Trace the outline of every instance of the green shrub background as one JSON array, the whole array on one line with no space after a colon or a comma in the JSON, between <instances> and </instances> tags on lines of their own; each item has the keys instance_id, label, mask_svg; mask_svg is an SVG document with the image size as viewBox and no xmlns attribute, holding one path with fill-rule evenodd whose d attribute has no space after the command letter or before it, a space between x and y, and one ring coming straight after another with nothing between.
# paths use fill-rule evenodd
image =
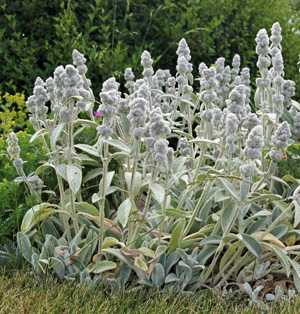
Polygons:
<instances>
[{"instance_id":1,"label":"green shrub background","mask_svg":"<svg viewBox=\"0 0 300 314\"><path fill-rule=\"evenodd\" d=\"M18 91L25 91L27 97L32 92L33 82L38 75L44 79L51 76L56 66L72 62L72 50L76 49L85 54L88 59L89 76L92 80L93 88L96 92L100 91L103 80L114 75L119 79L127 66L133 67L134 72L139 73L140 56L144 49L149 50L155 63L155 68L169 69L174 72L177 58L175 53L178 41L184 36L191 50L195 74L201 60L209 65L219 57L225 57L227 64L231 63L232 58L236 52L241 55L242 66L251 67L252 76L256 76L255 36L259 29L266 28L269 34L272 23L279 21L283 29L283 55L285 63L286 78L292 79L299 83L299 74L297 63L300 50L300 35L293 30L299 30L299 1L291 0L190 0L186 1L172 0L95 0L91 1L33 0L2 1L0 19L0 49L2 53L2 61L0 65L0 90L9 92ZM292 19L294 23L288 23Z\"/></svg>"}]
</instances>

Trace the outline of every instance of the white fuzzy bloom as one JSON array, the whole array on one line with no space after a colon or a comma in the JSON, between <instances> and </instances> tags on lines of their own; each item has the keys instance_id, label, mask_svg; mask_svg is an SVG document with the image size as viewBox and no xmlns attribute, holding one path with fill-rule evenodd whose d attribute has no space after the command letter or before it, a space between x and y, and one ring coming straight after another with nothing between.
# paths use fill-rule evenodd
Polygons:
<instances>
[{"instance_id":1,"label":"white fuzzy bloom","mask_svg":"<svg viewBox=\"0 0 300 314\"><path fill-rule=\"evenodd\" d=\"M261 78L257 78L256 81L257 87L261 88L259 89L269 88L271 83L271 80L268 78L265 79Z\"/></svg>"},{"instance_id":2,"label":"white fuzzy bloom","mask_svg":"<svg viewBox=\"0 0 300 314\"><path fill-rule=\"evenodd\" d=\"M233 59L232 64L232 72L231 70L233 78L235 78L239 73L240 64L241 64L240 60L240 56L237 54L236 54Z\"/></svg>"},{"instance_id":3,"label":"white fuzzy bloom","mask_svg":"<svg viewBox=\"0 0 300 314\"><path fill-rule=\"evenodd\" d=\"M129 102L130 111L129 115L127 117L133 126L136 127L143 126L145 123L147 116L146 114L149 103L146 99L142 98L136 98Z\"/></svg>"},{"instance_id":4,"label":"white fuzzy bloom","mask_svg":"<svg viewBox=\"0 0 300 314\"><path fill-rule=\"evenodd\" d=\"M273 69L277 75L281 75L283 72L284 67L283 64L283 60L282 55L280 51L278 51L274 58Z\"/></svg>"},{"instance_id":5,"label":"white fuzzy bloom","mask_svg":"<svg viewBox=\"0 0 300 314\"><path fill-rule=\"evenodd\" d=\"M152 76L154 72L152 67L153 61L150 54L146 49L142 54L141 57L141 63L144 68L143 75L145 77L150 77Z\"/></svg>"},{"instance_id":6,"label":"white fuzzy bloom","mask_svg":"<svg viewBox=\"0 0 300 314\"><path fill-rule=\"evenodd\" d=\"M150 150L151 153L154 153L154 145L156 141L153 137L146 137L145 139L145 143L146 147Z\"/></svg>"},{"instance_id":7,"label":"white fuzzy bloom","mask_svg":"<svg viewBox=\"0 0 300 314\"><path fill-rule=\"evenodd\" d=\"M171 132L169 125L169 122L165 121L163 118L163 114L161 110L162 109L158 107L151 111L150 116L150 121L148 122L149 132L151 137L156 137L170 134Z\"/></svg>"},{"instance_id":8,"label":"white fuzzy bloom","mask_svg":"<svg viewBox=\"0 0 300 314\"><path fill-rule=\"evenodd\" d=\"M279 125L271 139L274 146L276 150L284 150L287 146L288 148L288 140L291 136L290 127L288 123L288 122L285 121Z\"/></svg>"},{"instance_id":9,"label":"white fuzzy bloom","mask_svg":"<svg viewBox=\"0 0 300 314\"><path fill-rule=\"evenodd\" d=\"M213 117L213 111L210 109L206 109L205 111L204 109L200 116L201 118L202 119L206 121L211 121Z\"/></svg>"},{"instance_id":10,"label":"white fuzzy bloom","mask_svg":"<svg viewBox=\"0 0 300 314\"><path fill-rule=\"evenodd\" d=\"M132 134L133 138L137 140L141 139L143 134L143 132L142 128L136 127L138 128L133 129Z\"/></svg>"},{"instance_id":11,"label":"white fuzzy bloom","mask_svg":"<svg viewBox=\"0 0 300 314\"><path fill-rule=\"evenodd\" d=\"M168 146L169 142L167 140L163 139L159 139L155 142L154 147L154 158L157 162L162 163L165 161L166 161L168 152Z\"/></svg>"},{"instance_id":12,"label":"white fuzzy bloom","mask_svg":"<svg viewBox=\"0 0 300 314\"><path fill-rule=\"evenodd\" d=\"M294 138L297 139L300 135L300 114L299 112L294 116L293 120L294 118L294 125L291 130L291 132Z\"/></svg>"},{"instance_id":13,"label":"white fuzzy bloom","mask_svg":"<svg viewBox=\"0 0 300 314\"><path fill-rule=\"evenodd\" d=\"M39 77L37 77L35 81L34 86L40 86L44 87L45 86L45 82Z\"/></svg>"},{"instance_id":14,"label":"white fuzzy bloom","mask_svg":"<svg viewBox=\"0 0 300 314\"><path fill-rule=\"evenodd\" d=\"M18 159L19 158L20 148L18 144L18 138L17 138L15 133L13 132L11 132L8 136L6 140L8 144L7 152L8 152L10 156L14 159Z\"/></svg>"},{"instance_id":15,"label":"white fuzzy bloom","mask_svg":"<svg viewBox=\"0 0 300 314\"><path fill-rule=\"evenodd\" d=\"M123 114L128 115L130 111L129 102L128 100L121 98L118 105L118 112L119 114Z\"/></svg>"},{"instance_id":16,"label":"white fuzzy bloom","mask_svg":"<svg viewBox=\"0 0 300 314\"><path fill-rule=\"evenodd\" d=\"M245 164L240 167L240 171L242 172L245 177L251 177L257 174L258 173L258 169L255 167L251 167L251 165L247 164Z\"/></svg>"},{"instance_id":17,"label":"white fuzzy bloom","mask_svg":"<svg viewBox=\"0 0 300 314\"><path fill-rule=\"evenodd\" d=\"M278 162L281 160L282 160L282 159L284 155L282 151L280 150L272 150L270 153L270 157L273 161Z\"/></svg>"},{"instance_id":18,"label":"white fuzzy bloom","mask_svg":"<svg viewBox=\"0 0 300 314\"><path fill-rule=\"evenodd\" d=\"M291 104L291 97L295 95L295 82L294 82L290 80L285 80L282 86L282 94L284 97L283 105L287 108L289 108Z\"/></svg>"},{"instance_id":19,"label":"white fuzzy bloom","mask_svg":"<svg viewBox=\"0 0 300 314\"><path fill-rule=\"evenodd\" d=\"M184 56L187 61L191 61L190 50L187 44L185 39L183 38L182 38L179 43L178 45L178 49L177 49L176 53L178 56L179 57Z\"/></svg>"},{"instance_id":20,"label":"white fuzzy bloom","mask_svg":"<svg viewBox=\"0 0 300 314\"><path fill-rule=\"evenodd\" d=\"M84 98L83 99L77 102L77 106L83 111L87 111L89 108L89 104L90 106L91 102L90 100L92 96L91 95L89 91L83 88L80 88L79 91L79 95Z\"/></svg>"},{"instance_id":21,"label":"white fuzzy bloom","mask_svg":"<svg viewBox=\"0 0 300 314\"><path fill-rule=\"evenodd\" d=\"M208 69L207 65L205 63L201 62L198 68L198 71L200 75L201 78L202 76L202 74L203 70Z\"/></svg>"},{"instance_id":22,"label":"white fuzzy bloom","mask_svg":"<svg viewBox=\"0 0 300 314\"><path fill-rule=\"evenodd\" d=\"M270 38L272 43L270 53L272 57L275 57L277 53L281 50L281 46L280 44L282 40L281 32L282 30L279 23L277 22L275 23L274 23L271 30L271 34L272 34Z\"/></svg>"},{"instance_id":23,"label":"white fuzzy bloom","mask_svg":"<svg viewBox=\"0 0 300 314\"><path fill-rule=\"evenodd\" d=\"M60 79L62 80L64 89L63 95L65 99L71 98L71 97L80 95L79 94L79 88L81 88L83 84L82 78L79 74L78 70L72 65L68 65L65 67L65 71L61 74L60 75Z\"/></svg>"},{"instance_id":24,"label":"white fuzzy bloom","mask_svg":"<svg viewBox=\"0 0 300 314\"><path fill-rule=\"evenodd\" d=\"M134 75L132 71L132 68L126 68L124 73L124 77L126 81L125 86L128 90L132 91L134 87L134 83L133 80L135 76Z\"/></svg>"},{"instance_id":25,"label":"white fuzzy bloom","mask_svg":"<svg viewBox=\"0 0 300 314\"><path fill-rule=\"evenodd\" d=\"M188 142L187 138L183 137L181 138L180 138L178 143L178 147L182 156L186 156L190 154L190 146Z\"/></svg>"},{"instance_id":26,"label":"white fuzzy bloom","mask_svg":"<svg viewBox=\"0 0 300 314\"><path fill-rule=\"evenodd\" d=\"M261 125L257 125L259 126L254 127L251 132L250 132L246 141L246 148L244 152L246 157L253 160L258 159L261 157L261 151L264 145L264 142L263 129Z\"/></svg>"},{"instance_id":27,"label":"white fuzzy bloom","mask_svg":"<svg viewBox=\"0 0 300 314\"><path fill-rule=\"evenodd\" d=\"M34 192L35 190L36 194L40 195L43 187L43 182L39 177L35 175L36 176L28 177L28 180L33 190L30 189L30 191L31 195L35 195Z\"/></svg>"},{"instance_id":28,"label":"white fuzzy bloom","mask_svg":"<svg viewBox=\"0 0 300 314\"><path fill-rule=\"evenodd\" d=\"M226 141L229 143L233 143L235 139L237 130L238 130L239 125L239 121L235 114L231 113L229 113L228 115L227 113L226 124L226 130L227 136Z\"/></svg>"},{"instance_id":29,"label":"white fuzzy bloom","mask_svg":"<svg viewBox=\"0 0 300 314\"><path fill-rule=\"evenodd\" d=\"M242 112L245 105L245 97L246 99L245 92L245 86L243 85L239 85L233 89L229 95L229 98L226 102L228 110L233 113L238 114Z\"/></svg>"},{"instance_id":30,"label":"white fuzzy bloom","mask_svg":"<svg viewBox=\"0 0 300 314\"><path fill-rule=\"evenodd\" d=\"M248 68L243 68L240 74L241 79L241 83L246 86L249 86L250 84L250 69Z\"/></svg>"},{"instance_id":31,"label":"white fuzzy bloom","mask_svg":"<svg viewBox=\"0 0 300 314\"><path fill-rule=\"evenodd\" d=\"M66 123L70 122L71 118L70 112L68 108L64 107L62 108L61 109L59 113L60 121L63 122L68 122Z\"/></svg>"},{"instance_id":32,"label":"white fuzzy bloom","mask_svg":"<svg viewBox=\"0 0 300 314\"><path fill-rule=\"evenodd\" d=\"M224 70L225 66L225 58L222 57L218 58L215 62L215 68L217 73L221 73Z\"/></svg>"},{"instance_id":33,"label":"white fuzzy bloom","mask_svg":"<svg viewBox=\"0 0 300 314\"><path fill-rule=\"evenodd\" d=\"M85 64L86 62L86 58L84 58L84 55L80 53L80 52L75 49L74 48L72 55L73 59L73 63L76 67L76 68L79 72L79 74L85 74L87 72L87 68Z\"/></svg>"},{"instance_id":34,"label":"white fuzzy bloom","mask_svg":"<svg viewBox=\"0 0 300 314\"><path fill-rule=\"evenodd\" d=\"M242 127L246 129L250 130L255 127L261 124L261 123L256 114L254 113L248 113L250 114L246 115L244 120L242 124Z\"/></svg>"},{"instance_id":35,"label":"white fuzzy bloom","mask_svg":"<svg viewBox=\"0 0 300 314\"><path fill-rule=\"evenodd\" d=\"M46 81L46 89L48 93L53 93L55 88L54 83L54 79L51 77L49 77Z\"/></svg>"},{"instance_id":36,"label":"white fuzzy bloom","mask_svg":"<svg viewBox=\"0 0 300 314\"><path fill-rule=\"evenodd\" d=\"M223 115L222 112L220 108L214 108L213 111L212 123L214 127L219 128L222 124Z\"/></svg>"},{"instance_id":37,"label":"white fuzzy bloom","mask_svg":"<svg viewBox=\"0 0 300 314\"><path fill-rule=\"evenodd\" d=\"M263 56L267 56L268 55L270 50L269 47L269 37L266 30L265 29L261 29L257 34L257 35L255 40L257 44L256 49L256 53L259 55Z\"/></svg>"},{"instance_id":38,"label":"white fuzzy bloom","mask_svg":"<svg viewBox=\"0 0 300 314\"><path fill-rule=\"evenodd\" d=\"M108 138L113 133L113 129L109 126L105 124L98 126L96 129L100 135L100 136Z\"/></svg>"}]
</instances>

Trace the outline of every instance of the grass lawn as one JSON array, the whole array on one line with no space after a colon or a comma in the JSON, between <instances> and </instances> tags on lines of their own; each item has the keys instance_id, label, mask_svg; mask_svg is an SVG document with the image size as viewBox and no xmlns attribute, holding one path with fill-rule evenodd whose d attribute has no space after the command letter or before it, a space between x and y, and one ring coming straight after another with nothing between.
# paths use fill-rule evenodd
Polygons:
<instances>
[{"instance_id":1,"label":"grass lawn","mask_svg":"<svg viewBox=\"0 0 300 314\"><path fill-rule=\"evenodd\" d=\"M132 291L124 293L120 292L115 293L101 290L96 288L90 290L84 287L79 287L72 283L62 283L53 278L49 278L42 284L36 284L33 276L28 271L8 272L0 268L0 313L4 314L18 313L22 314L41 313L90 313L110 313L114 314L125 313L156 313L206 313L221 314L228 313L232 314L249 313L300 313L300 297L293 303L282 302L273 304L269 311L264 311L247 306L247 301L241 301L225 298L219 299L208 290L203 292L190 293L170 292L160 292L150 291L145 289Z\"/></svg>"}]
</instances>

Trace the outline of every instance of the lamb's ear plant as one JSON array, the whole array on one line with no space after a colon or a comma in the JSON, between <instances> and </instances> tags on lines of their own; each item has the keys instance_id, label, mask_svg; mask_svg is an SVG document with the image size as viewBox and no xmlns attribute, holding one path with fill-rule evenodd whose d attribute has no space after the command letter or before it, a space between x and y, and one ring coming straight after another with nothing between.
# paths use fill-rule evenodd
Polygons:
<instances>
[{"instance_id":1,"label":"lamb's ear plant","mask_svg":"<svg viewBox=\"0 0 300 314\"><path fill-rule=\"evenodd\" d=\"M241 281L247 285L272 273L283 273L288 277L292 275L295 287L300 292L300 267L298 263L299 248L300 196L299 180L291 176L277 177L277 162L281 160L286 149L297 135L300 105L292 99L294 85L283 79L283 64L280 41L280 27L277 22L272 29L271 48L266 30L261 30L256 37L259 74L254 100L257 111L251 113L249 68L241 68L239 55L234 56L232 69L225 65L225 58L218 58L215 66L209 67L202 63L199 67L200 78L193 78L190 51L185 39L181 40L177 51L178 59L174 77L168 69L154 72L151 54L146 51L141 55L142 77L136 80L131 68L125 70L125 87L129 92L122 95L119 91L119 85L113 77L103 83L99 102L95 100L86 73L85 58L77 51L73 51L74 65L59 66L45 83L38 77L33 92L27 102L31 115L30 120L36 131L31 140L41 138L48 152L48 161L37 168L36 176L47 168L52 168L57 177L58 188L55 192L54 202L45 201L41 184L33 184L32 177L23 172L14 135L9 136L9 152L30 190L40 200L40 204L30 209L25 216L18 237L18 246L26 260L41 274L53 269L60 278L78 278L89 285L105 279L112 287L123 289L129 282L160 288L200 289L207 285L221 288L229 282ZM76 137L86 128L96 128L97 136L92 143L76 143ZM97 179L96 189L83 199L83 190L87 191L89 182ZM93 113L96 102L98 107L96 114L102 116L101 124L95 121ZM49 99L51 113L47 116ZM254 289L255 299L259 291Z\"/></svg>"}]
</instances>

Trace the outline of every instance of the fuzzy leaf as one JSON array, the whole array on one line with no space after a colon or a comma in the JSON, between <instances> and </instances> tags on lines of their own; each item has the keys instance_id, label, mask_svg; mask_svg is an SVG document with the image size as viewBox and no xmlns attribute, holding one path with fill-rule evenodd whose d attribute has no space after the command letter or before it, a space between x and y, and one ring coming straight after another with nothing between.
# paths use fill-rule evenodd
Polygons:
<instances>
[{"instance_id":1,"label":"fuzzy leaf","mask_svg":"<svg viewBox=\"0 0 300 314\"><path fill-rule=\"evenodd\" d=\"M31 257L33 250L33 248L30 242L28 236L21 232L18 232L17 235L17 239L18 247L23 256L27 261L31 262Z\"/></svg>"},{"instance_id":2,"label":"fuzzy leaf","mask_svg":"<svg viewBox=\"0 0 300 314\"><path fill-rule=\"evenodd\" d=\"M239 198L234 187L233 186L229 181L223 178L219 178L219 179L222 183L227 192L236 199L238 200Z\"/></svg>"},{"instance_id":3,"label":"fuzzy leaf","mask_svg":"<svg viewBox=\"0 0 300 314\"><path fill-rule=\"evenodd\" d=\"M116 268L117 266L117 264L111 261L101 261L97 263L96 264L94 268L94 273L97 274L104 272L108 270L111 270Z\"/></svg>"},{"instance_id":4,"label":"fuzzy leaf","mask_svg":"<svg viewBox=\"0 0 300 314\"><path fill-rule=\"evenodd\" d=\"M165 277L165 271L163 267L160 263L157 263L154 267L154 268L151 275L152 282L154 283L155 287L159 287L164 283Z\"/></svg>"},{"instance_id":5,"label":"fuzzy leaf","mask_svg":"<svg viewBox=\"0 0 300 314\"><path fill-rule=\"evenodd\" d=\"M174 229L171 235L169 248L168 252L169 254L176 250L175 249L180 247L180 242L181 242L185 226L185 219L181 219L177 225Z\"/></svg>"},{"instance_id":6,"label":"fuzzy leaf","mask_svg":"<svg viewBox=\"0 0 300 314\"><path fill-rule=\"evenodd\" d=\"M228 226L232 223L232 220L235 214L235 211L237 207L237 204L235 200L231 200L226 206L221 216L221 226L223 231L228 233L231 230L227 230Z\"/></svg>"},{"instance_id":7,"label":"fuzzy leaf","mask_svg":"<svg viewBox=\"0 0 300 314\"><path fill-rule=\"evenodd\" d=\"M243 243L250 252L258 258L263 251L263 250L259 242L254 238L249 235L245 234L242 235L243 241Z\"/></svg>"},{"instance_id":8,"label":"fuzzy leaf","mask_svg":"<svg viewBox=\"0 0 300 314\"><path fill-rule=\"evenodd\" d=\"M126 224L127 226L128 218L130 213L131 207L131 202L129 198L127 199L121 203L118 209L117 214L117 218L118 216L119 221L125 229Z\"/></svg>"},{"instance_id":9,"label":"fuzzy leaf","mask_svg":"<svg viewBox=\"0 0 300 314\"><path fill-rule=\"evenodd\" d=\"M219 244L222 240L221 236L217 235L212 235L214 236L209 236L203 239L200 243L201 246L209 244Z\"/></svg>"},{"instance_id":10,"label":"fuzzy leaf","mask_svg":"<svg viewBox=\"0 0 300 314\"><path fill-rule=\"evenodd\" d=\"M41 203L43 204L36 205L27 211L23 219L21 226L21 232L25 233L29 231L34 225L51 215L55 213L55 209L51 208L49 203Z\"/></svg>"},{"instance_id":11,"label":"fuzzy leaf","mask_svg":"<svg viewBox=\"0 0 300 314\"><path fill-rule=\"evenodd\" d=\"M83 181L81 182L85 183L95 178L103 173L103 169L101 168L94 168L94 169L90 171L83 177Z\"/></svg>"},{"instance_id":12,"label":"fuzzy leaf","mask_svg":"<svg viewBox=\"0 0 300 314\"><path fill-rule=\"evenodd\" d=\"M243 181L241 182L240 193L240 197L242 202L244 202L246 200L248 193L250 189L250 183L248 182Z\"/></svg>"},{"instance_id":13,"label":"fuzzy leaf","mask_svg":"<svg viewBox=\"0 0 300 314\"><path fill-rule=\"evenodd\" d=\"M106 175L105 185L104 190L104 195L102 195L102 197L106 197L105 196L111 184L113 177L115 173L115 171L110 171L112 172L108 172ZM103 178L102 178L99 185L99 189L102 194L102 190Z\"/></svg>"},{"instance_id":14,"label":"fuzzy leaf","mask_svg":"<svg viewBox=\"0 0 300 314\"><path fill-rule=\"evenodd\" d=\"M81 186L82 178L82 171L78 167L71 165L67 165L67 177L70 188L75 195L79 190Z\"/></svg>"},{"instance_id":15,"label":"fuzzy leaf","mask_svg":"<svg viewBox=\"0 0 300 314\"><path fill-rule=\"evenodd\" d=\"M54 269L55 273L57 274L60 279L64 278L65 272L65 267L62 261L54 257L50 257L50 264L49 266Z\"/></svg>"},{"instance_id":16,"label":"fuzzy leaf","mask_svg":"<svg viewBox=\"0 0 300 314\"><path fill-rule=\"evenodd\" d=\"M156 183L152 183L154 184L150 184L150 188L152 192L154 197L160 205L163 201L165 196L165 192L164 188L160 185Z\"/></svg>"},{"instance_id":17,"label":"fuzzy leaf","mask_svg":"<svg viewBox=\"0 0 300 314\"><path fill-rule=\"evenodd\" d=\"M65 123L63 123L65 122L61 123L56 127L51 136L50 141L50 145L52 149L54 148L57 141L61 133L62 132L64 127L65 127Z\"/></svg>"},{"instance_id":18,"label":"fuzzy leaf","mask_svg":"<svg viewBox=\"0 0 300 314\"><path fill-rule=\"evenodd\" d=\"M139 192L141 187L141 177L142 179L141 173L137 172L135 174L133 185L133 194L134 196L138 195ZM128 189L129 190L131 186L132 174L131 172L125 172L125 178Z\"/></svg>"},{"instance_id":19,"label":"fuzzy leaf","mask_svg":"<svg viewBox=\"0 0 300 314\"><path fill-rule=\"evenodd\" d=\"M100 157L97 151L97 149L89 145L83 144L77 144L73 146L76 148L78 148L87 153L94 156L99 157Z\"/></svg>"},{"instance_id":20,"label":"fuzzy leaf","mask_svg":"<svg viewBox=\"0 0 300 314\"><path fill-rule=\"evenodd\" d=\"M134 263L135 266L141 270L145 272L147 272L148 268L147 264L139 257L136 257Z\"/></svg>"},{"instance_id":21,"label":"fuzzy leaf","mask_svg":"<svg viewBox=\"0 0 300 314\"><path fill-rule=\"evenodd\" d=\"M118 149L127 153L130 153L130 148L122 142L118 140L112 139L108 140L103 141L114 147L118 148Z\"/></svg>"},{"instance_id":22,"label":"fuzzy leaf","mask_svg":"<svg viewBox=\"0 0 300 314\"><path fill-rule=\"evenodd\" d=\"M56 166L56 170L59 175L65 180L68 181L67 174L67 165L65 164L58 164L60 165Z\"/></svg>"}]
</instances>

